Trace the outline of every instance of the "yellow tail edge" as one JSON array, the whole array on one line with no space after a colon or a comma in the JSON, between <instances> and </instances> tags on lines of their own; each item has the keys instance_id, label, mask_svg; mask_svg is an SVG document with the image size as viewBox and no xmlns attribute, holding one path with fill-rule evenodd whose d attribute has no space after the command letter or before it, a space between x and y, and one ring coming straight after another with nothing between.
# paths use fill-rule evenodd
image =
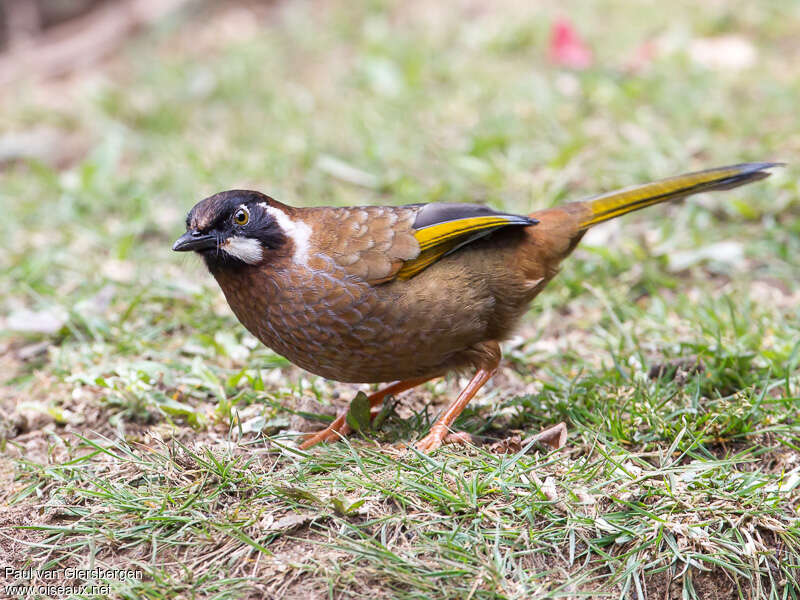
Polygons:
<instances>
[{"instance_id":1,"label":"yellow tail edge","mask_svg":"<svg viewBox=\"0 0 800 600\"><path fill-rule=\"evenodd\" d=\"M607 193L586 200L582 203L591 210L592 216L581 224L582 229L658 203L703 192L730 189L766 178L770 175L769 169L784 165L776 162L753 162L720 167L676 176Z\"/></svg>"}]
</instances>

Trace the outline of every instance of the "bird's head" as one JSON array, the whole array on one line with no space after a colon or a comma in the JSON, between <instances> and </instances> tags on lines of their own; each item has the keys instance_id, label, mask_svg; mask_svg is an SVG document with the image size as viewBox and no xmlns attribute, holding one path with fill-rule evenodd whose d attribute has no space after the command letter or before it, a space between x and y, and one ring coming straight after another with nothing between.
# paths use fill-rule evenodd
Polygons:
<instances>
[{"instance_id":1,"label":"bird's head","mask_svg":"<svg viewBox=\"0 0 800 600\"><path fill-rule=\"evenodd\" d=\"M201 255L212 272L226 268L240 268L249 265L257 265L270 259L270 255L278 252L286 245L287 237L281 222L292 223L286 212L288 208L265 195L255 191L241 190L230 190L213 195L197 203L189 212L186 219L186 233L176 240L172 248L175 251L195 251Z\"/></svg>"}]
</instances>

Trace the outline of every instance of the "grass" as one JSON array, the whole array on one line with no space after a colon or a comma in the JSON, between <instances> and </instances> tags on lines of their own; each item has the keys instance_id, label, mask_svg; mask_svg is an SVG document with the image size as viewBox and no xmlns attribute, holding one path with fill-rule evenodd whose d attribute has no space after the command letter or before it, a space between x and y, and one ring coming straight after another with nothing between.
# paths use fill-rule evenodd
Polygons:
<instances>
[{"instance_id":1,"label":"grass","mask_svg":"<svg viewBox=\"0 0 800 600\"><path fill-rule=\"evenodd\" d=\"M0 568L133 567L141 578L99 577L119 598L359 597L380 598L800 598L800 373L800 204L797 181L798 9L793 2L656 5L605 0L598 2L432 6L419 2L277 4L253 16L241 8L187 10L147 33L97 70L63 81L4 89L0 134L46 128L78 148L56 167L45 158L11 162L0 170L2 315L0 341L2 373ZM188 207L221 188L252 187L295 205L479 201L520 212L695 168L762 158L788 161L789 166L754 186L646 210L593 230L533 306L517 337L505 344L502 370L456 423L487 443L422 455L396 446L419 437L463 381L452 377L396 399L379 430L307 452L294 448L299 426L320 427L327 405L345 406L361 388L312 377L257 343L237 322L199 261L170 253ZM567 14L594 49L596 66L578 73L554 67L545 60L549 25ZM757 60L741 69L710 68L692 57L691 40L733 34L752 44ZM563 419L569 427L568 447L552 454L519 441ZM636 50L649 40L659 49L643 69L629 66Z\"/></svg>"}]
</instances>

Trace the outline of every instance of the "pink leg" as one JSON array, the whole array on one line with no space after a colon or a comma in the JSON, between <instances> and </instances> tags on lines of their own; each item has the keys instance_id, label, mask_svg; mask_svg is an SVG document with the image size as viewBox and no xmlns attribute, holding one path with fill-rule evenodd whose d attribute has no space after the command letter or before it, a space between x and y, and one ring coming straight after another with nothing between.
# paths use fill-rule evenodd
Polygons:
<instances>
[{"instance_id":1,"label":"pink leg","mask_svg":"<svg viewBox=\"0 0 800 600\"><path fill-rule=\"evenodd\" d=\"M304 450L324 441L336 441L340 440L342 436L349 434L351 430L346 421L346 411L339 415L329 426L324 429L309 435L299 447ZM432 377L424 377L396 382L368 396L369 403L372 410L371 416L374 417L377 413L376 409L384 400L388 396L400 393L410 389L432 379Z\"/></svg>"},{"instance_id":2,"label":"pink leg","mask_svg":"<svg viewBox=\"0 0 800 600\"><path fill-rule=\"evenodd\" d=\"M499 351L488 367L480 368L456 399L447 408L444 413L432 427L428 435L417 443L416 448L422 452L430 452L438 448L444 443L463 443L469 441L469 436L462 433L451 433L450 428L456 419L479 390L492 376L496 372L500 358Z\"/></svg>"},{"instance_id":3,"label":"pink leg","mask_svg":"<svg viewBox=\"0 0 800 600\"><path fill-rule=\"evenodd\" d=\"M430 452L438 448L443 444L471 443L471 436L464 432L452 432L451 426L473 397L497 370L501 355L499 345L495 342L486 342L479 348L482 352L478 364L478 371L459 395L456 400L449 405L444 413L432 427L428 435L417 443L416 448L422 452ZM543 431L532 439L556 449L561 447L566 443L567 432L565 423L559 424Z\"/></svg>"}]
</instances>

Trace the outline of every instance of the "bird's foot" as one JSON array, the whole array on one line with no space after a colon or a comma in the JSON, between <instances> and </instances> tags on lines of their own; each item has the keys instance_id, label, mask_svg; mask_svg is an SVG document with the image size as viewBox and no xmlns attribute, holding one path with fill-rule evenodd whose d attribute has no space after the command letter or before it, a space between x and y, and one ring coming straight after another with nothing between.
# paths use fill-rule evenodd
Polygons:
<instances>
[{"instance_id":1,"label":"bird's foot","mask_svg":"<svg viewBox=\"0 0 800 600\"><path fill-rule=\"evenodd\" d=\"M434 426L428 434L416 444L416 449L424 453L430 453L437 449L444 444L464 444L473 443L473 439L471 435L466 432L451 432L443 427L438 427Z\"/></svg>"},{"instance_id":2,"label":"bird's foot","mask_svg":"<svg viewBox=\"0 0 800 600\"><path fill-rule=\"evenodd\" d=\"M317 432L312 433L307 436L299 448L305 450L312 447L317 444L324 442L337 441L351 432L351 428L346 422L346 412L342 412L337 417L328 427Z\"/></svg>"},{"instance_id":3,"label":"bird's foot","mask_svg":"<svg viewBox=\"0 0 800 600\"><path fill-rule=\"evenodd\" d=\"M343 410L329 426L322 430L308 435L299 447L304 450L322 442L339 441L353 430L346 422L347 412ZM420 377L420 378L398 381L382 389L372 393L367 398L370 408L370 422L381 412L381 405L386 397L406 391L431 379L431 377Z\"/></svg>"}]
</instances>

